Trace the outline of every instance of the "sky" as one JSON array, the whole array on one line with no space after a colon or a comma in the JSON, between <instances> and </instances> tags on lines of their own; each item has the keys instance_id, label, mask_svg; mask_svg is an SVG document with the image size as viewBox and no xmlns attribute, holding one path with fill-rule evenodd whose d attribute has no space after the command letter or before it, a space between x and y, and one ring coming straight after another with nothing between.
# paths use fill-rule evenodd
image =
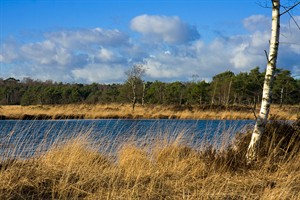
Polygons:
<instances>
[{"instance_id":1,"label":"sky","mask_svg":"<svg viewBox=\"0 0 300 200\"><path fill-rule=\"evenodd\" d=\"M271 25L271 11L269 1L261 0L150 0L0 0L0 78L14 77L21 80L28 77L37 80L51 80L59 82L82 83L123 83L126 79L125 72L129 70L136 64L141 64L145 69L144 81L190 81L195 78L208 81L214 76L227 70L237 73L248 72L258 65L264 71L267 62L264 50L268 50ZM291 12L293 19L288 15L282 16L278 68L289 69L294 77L299 77L300 71L300 30L296 24L300 25L300 5Z\"/></svg>"}]
</instances>

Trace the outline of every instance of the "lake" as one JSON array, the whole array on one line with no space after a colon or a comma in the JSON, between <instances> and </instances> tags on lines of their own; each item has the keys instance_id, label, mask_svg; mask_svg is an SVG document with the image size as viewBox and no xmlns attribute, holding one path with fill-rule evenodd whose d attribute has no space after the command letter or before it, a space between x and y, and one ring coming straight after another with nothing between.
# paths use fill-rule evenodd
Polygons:
<instances>
[{"instance_id":1,"label":"lake","mask_svg":"<svg viewBox=\"0 0 300 200\"><path fill-rule=\"evenodd\" d=\"M99 151L112 152L122 143L130 141L134 141L140 145L149 143L155 139L160 138L164 138L170 140L180 136L182 141L194 146L200 145L204 140L207 142L215 142L217 146L223 140L225 135L229 140L237 131L244 131L246 127L253 126L254 120L137 120L111 119L109 120L4 120L0 121L0 154L4 159L8 157L29 157L37 152L42 152L46 150L54 144L67 141L72 138L77 137L85 137L93 143L107 144L101 149L99 146Z\"/></svg>"}]
</instances>

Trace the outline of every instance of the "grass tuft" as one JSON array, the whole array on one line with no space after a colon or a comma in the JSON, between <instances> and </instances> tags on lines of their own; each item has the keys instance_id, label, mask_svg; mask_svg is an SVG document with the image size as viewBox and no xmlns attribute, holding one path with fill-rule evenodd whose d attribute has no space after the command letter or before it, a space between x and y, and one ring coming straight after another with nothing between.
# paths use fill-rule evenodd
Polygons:
<instances>
[{"instance_id":1,"label":"grass tuft","mask_svg":"<svg viewBox=\"0 0 300 200\"><path fill-rule=\"evenodd\" d=\"M294 123L273 121L268 125L261 146L257 162L252 166L246 165L245 156L251 132L237 134L231 143L223 148L217 148L209 144L203 144L201 148L195 148L182 141L183 137L180 133L177 138L165 139L170 136L158 136L148 144L132 141L127 141L119 146L114 154L104 154L98 151L100 146L107 145L107 142L95 144L86 136L80 136L55 144L45 152L26 159L10 159L2 160L0 166L0 199L300 199L300 158L299 121Z\"/></svg>"}]
</instances>

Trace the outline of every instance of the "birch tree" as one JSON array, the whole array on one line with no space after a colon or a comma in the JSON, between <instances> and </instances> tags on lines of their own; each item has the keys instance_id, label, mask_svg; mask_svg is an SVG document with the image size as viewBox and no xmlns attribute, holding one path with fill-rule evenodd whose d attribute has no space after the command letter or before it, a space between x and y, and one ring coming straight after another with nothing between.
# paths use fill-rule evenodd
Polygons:
<instances>
[{"instance_id":1,"label":"birch tree","mask_svg":"<svg viewBox=\"0 0 300 200\"><path fill-rule=\"evenodd\" d=\"M266 52L267 58L267 65L265 77L264 82L262 98L260 111L257 117L255 125L247 152L246 157L249 164L256 159L261 138L264 132L268 117L270 109L271 102L271 98L272 94L271 94L276 66L277 61L278 49L279 45L280 25L280 19L281 15L287 13L296 6L299 5L300 2L296 3L291 7L287 9L280 15L280 9L281 5L280 0L272 0L272 20L271 35L269 49L269 56Z\"/></svg>"},{"instance_id":2,"label":"birch tree","mask_svg":"<svg viewBox=\"0 0 300 200\"><path fill-rule=\"evenodd\" d=\"M141 79L145 72L145 68L144 70L143 65L138 64L134 64L132 68L125 72L126 76L128 77L127 82L130 84L132 92L132 110L134 111L135 106L137 102L137 88L138 84L142 82L142 80ZM143 93L144 91L144 82L143 84Z\"/></svg>"}]
</instances>

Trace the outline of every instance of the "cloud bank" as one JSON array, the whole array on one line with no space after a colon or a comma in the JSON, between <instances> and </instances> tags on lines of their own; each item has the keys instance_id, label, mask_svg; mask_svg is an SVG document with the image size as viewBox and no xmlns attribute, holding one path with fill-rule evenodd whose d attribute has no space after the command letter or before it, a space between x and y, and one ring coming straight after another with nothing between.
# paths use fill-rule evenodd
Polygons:
<instances>
[{"instance_id":1,"label":"cloud bank","mask_svg":"<svg viewBox=\"0 0 300 200\"><path fill-rule=\"evenodd\" d=\"M132 20L130 25L132 30L136 31L140 33L150 42L165 42L169 44L174 44L185 43L199 39L200 35L197 30L196 27L189 25L181 20L176 16L172 17L166 16L156 16L142 15L136 17Z\"/></svg>"},{"instance_id":2,"label":"cloud bank","mask_svg":"<svg viewBox=\"0 0 300 200\"><path fill-rule=\"evenodd\" d=\"M208 80L213 76L226 70L230 70L236 73L249 70L256 66L264 67L266 63L264 50L268 50L268 44L270 32L270 18L262 15L253 15L241 21L247 34L225 36L216 36L214 40L207 42L201 37L201 30L183 21L178 16L140 15L130 20L130 27L134 34L128 34L116 29L103 29L98 27L91 29L78 29L60 30L44 33L39 40L32 38L31 42L19 40L13 37L6 38L0 46L0 77L15 77L21 79L26 76L35 79L45 80L49 79L64 82L80 82L87 83L96 82L105 83L122 82L126 78L124 72L135 63L143 63L146 69L146 80L177 81L175 80L186 81L196 74L202 79ZM288 69L295 73L300 73L300 37L299 30L293 22L288 22L281 25L281 42L279 52L278 67ZM300 15L293 18L300 24Z\"/></svg>"}]
</instances>

